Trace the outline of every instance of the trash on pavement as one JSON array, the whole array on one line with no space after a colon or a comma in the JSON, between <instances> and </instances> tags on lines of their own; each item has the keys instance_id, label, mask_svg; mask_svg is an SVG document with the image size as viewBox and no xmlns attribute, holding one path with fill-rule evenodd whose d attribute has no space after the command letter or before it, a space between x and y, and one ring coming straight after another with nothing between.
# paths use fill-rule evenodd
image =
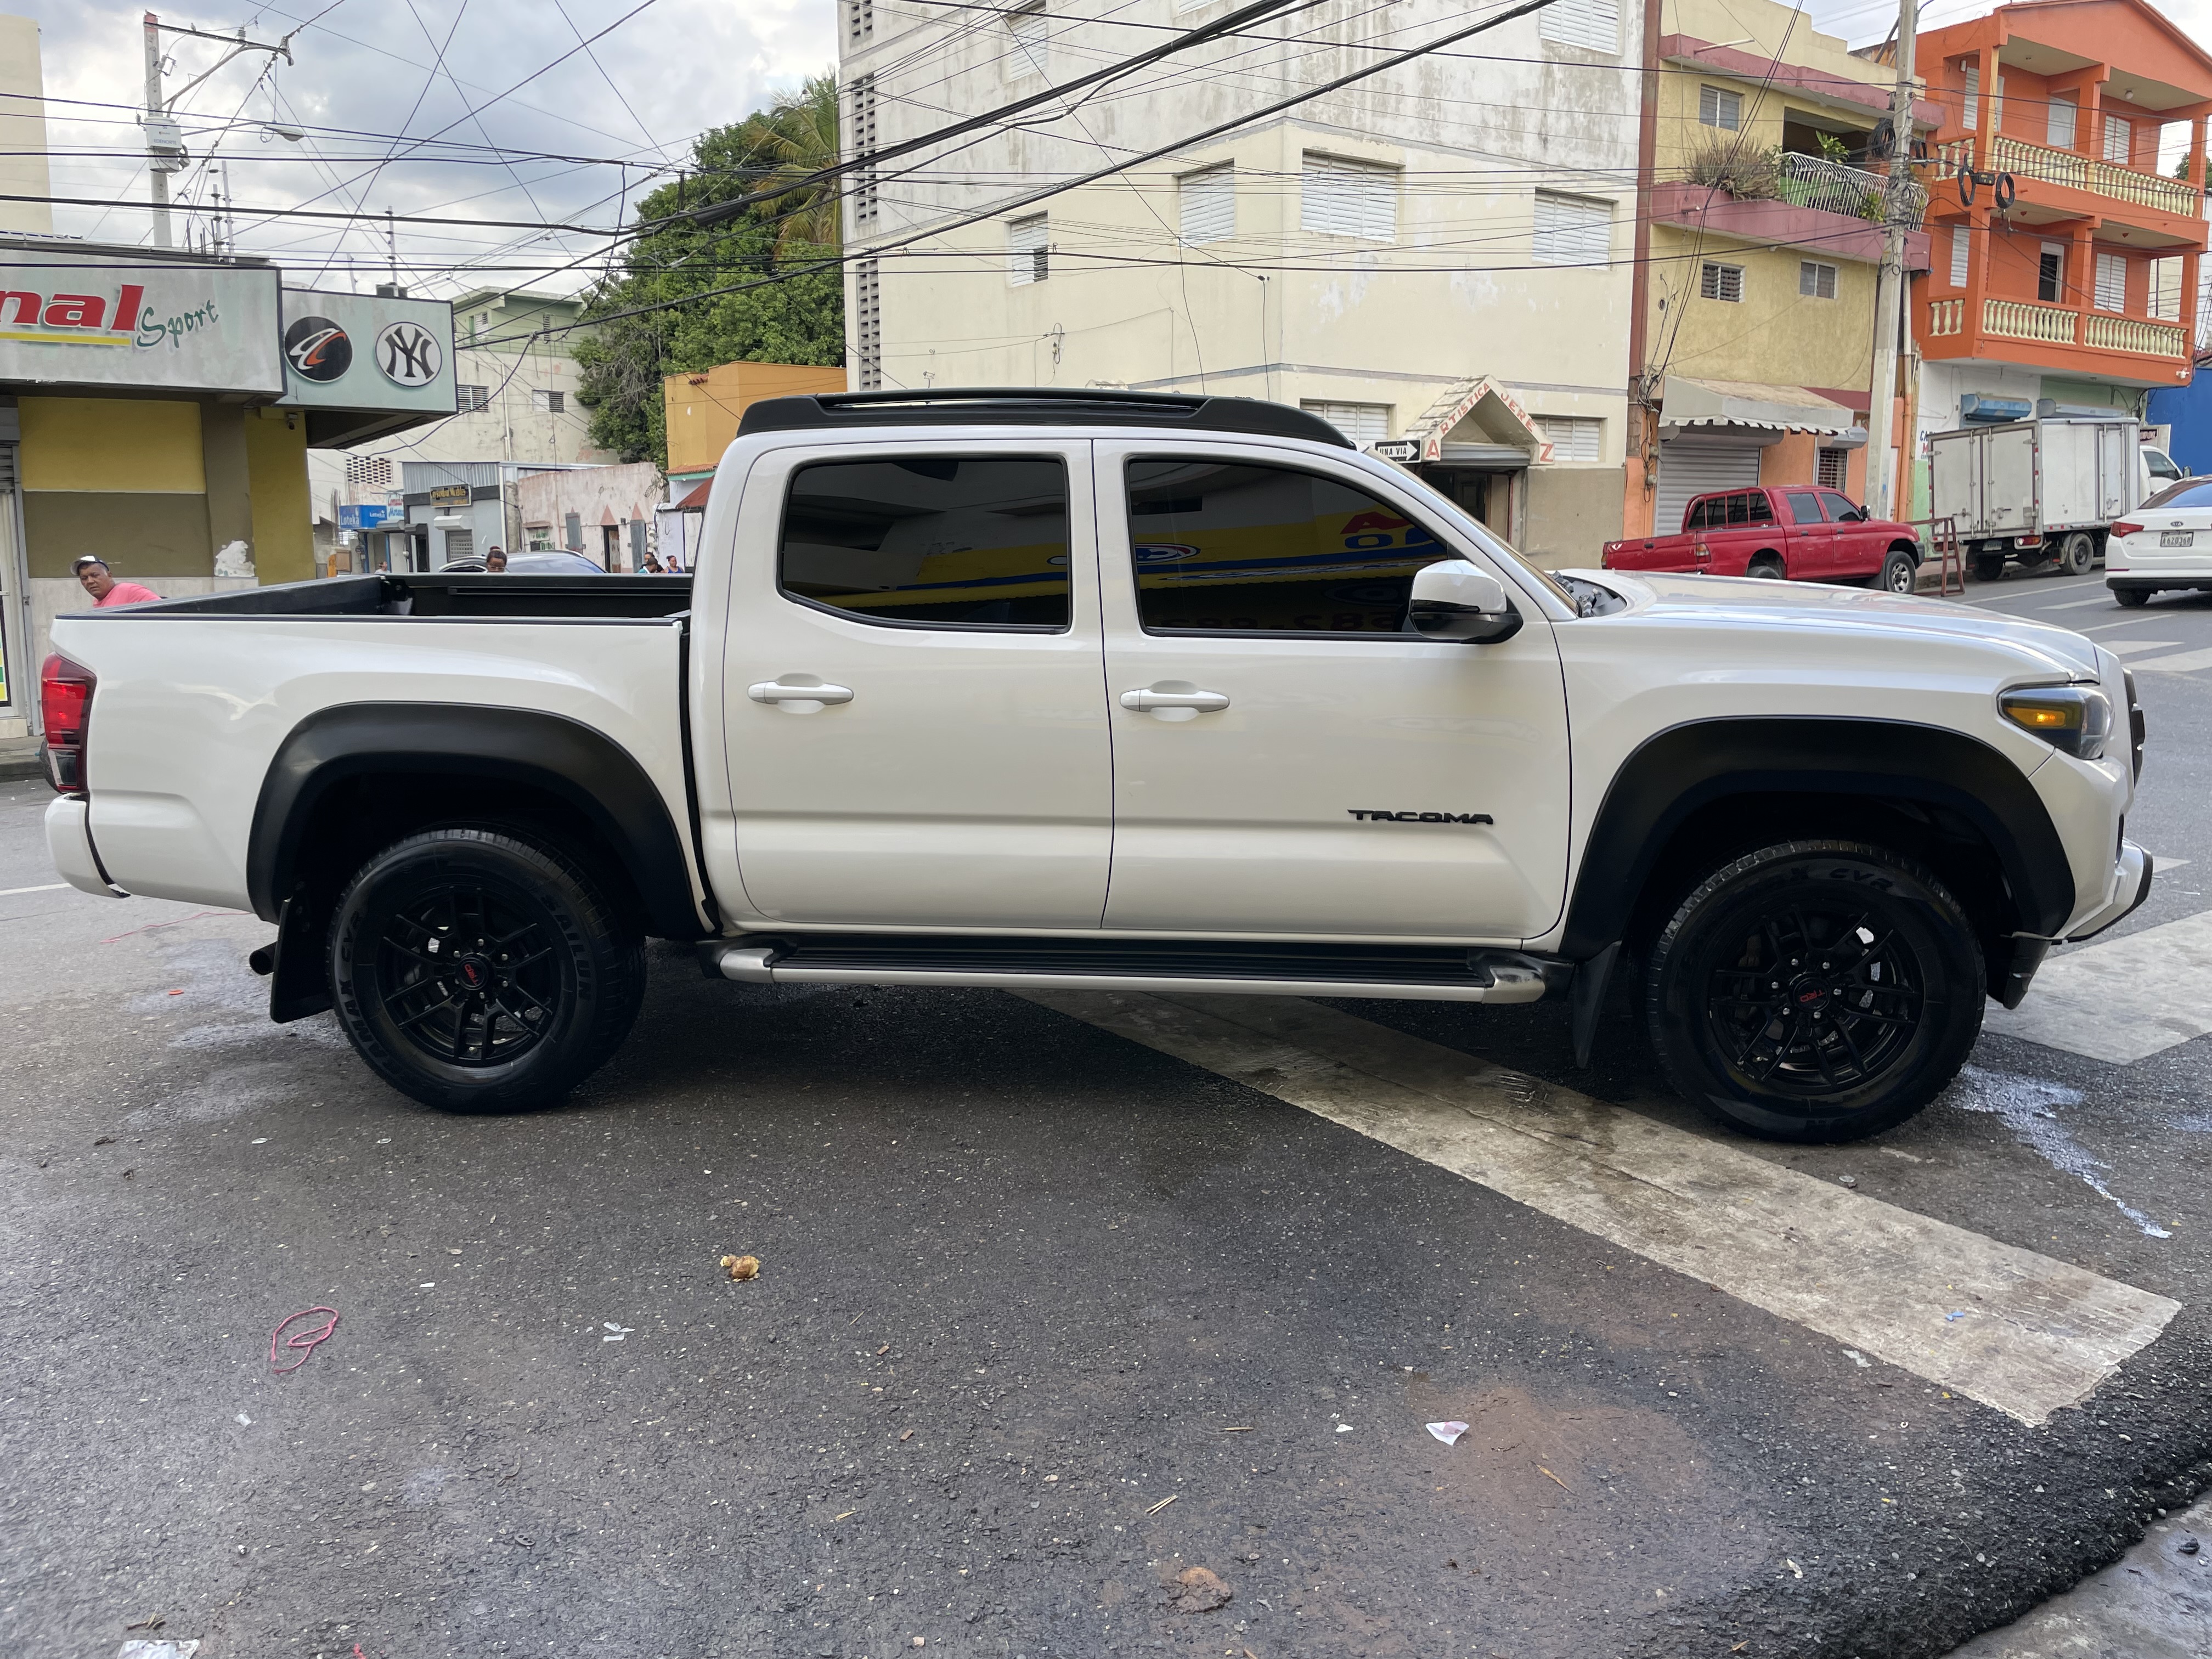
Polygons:
<instances>
[{"instance_id":1,"label":"trash on pavement","mask_svg":"<svg viewBox=\"0 0 2212 1659\"><path fill-rule=\"evenodd\" d=\"M624 1328L612 1322L603 1322L605 1331L614 1334L602 1336L603 1342L617 1342L623 1340L627 1334L634 1333L635 1328Z\"/></svg>"},{"instance_id":2,"label":"trash on pavement","mask_svg":"<svg viewBox=\"0 0 2212 1659\"><path fill-rule=\"evenodd\" d=\"M1334 1432L1343 1433L1354 1431L1354 1425L1340 1423L1336 1425Z\"/></svg>"},{"instance_id":3,"label":"trash on pavement","mask_svg":"<svg viewBox=\"0 0 2212 1659\"><path fill-rule=\"evenodd\" d=\"M910 1427L901 1431L898 1437L899 1442L902 1443L911 1438L916 1431Z\"/></svg>"},{"instance_id":4,"label":"trash on pavement","mask_svg":"<svg viewBox=\"0 0 2212 1659\"><path fill-rule=\"evenodd\" d=\"M1540 1472L1558 1485L1564 1490L1572 1491L1562 1480L1547 1468L1538 1465Z\"/></svg>"},{"instance_id":5,"label":"trash on pavement","mask_svg":"<svg viewBox=\"0 0 2212 1659\"><path fill-rule=\"evenodd\" d=\"M1148 1508L1145 1512L1148 1516L1158 1515L1171 1504L1177 1500L1179 1494L1170 1494Z\"/></svg>"},{"instance_id":6,"label":"trash on pavement","mask_svg":"<svg viewBox=\"0 0 2212 1659\"><path fill-rule=\"evenodd\" d=\"M1175 1610L1184 1613L1200 1613L1215 1610L1232 1600L1233 1591L1220 1577L1205 1567L1194 1566L1184 1570L1175 1578L1171 1604Z\"/></svg>"},{"instance_id":7,"label":"trash on pavement","mask_svg":"<svg viewBox=\"0 0 2212 1659\"><path fill-rule=\"evenodd\" d=\"M269 1358L272 1370L277 1374L288 1374L304 1366L316 1346L333 1336L340 1317L336 1310L325 1306L316 1306L292 1314L282 1321L271 1334ZM319 1314L329 1315L327 1323L286 1335L286 1328L295 1322ZM300 1352L301 1358L289 1364L278 1364L279 1339L283 1338L283 1347Z\"/></svg>"},{"instance_id":8,"label":"trash on pavement","mask_svg":"<svg viewBox=\"0 0 2212 1659\"><path fill-rule=\"evenodd\" d=\"M252 1426L252 1420L248 1414L242 1411L235 1413L235 1420L242 1426Z\"/></svg>"},{"instance_id":9,"label":"trash on pavement","mask_svg":"<svg viewBox=\"0 0 2212 1659\"><path fill-rule=\"evenodd\" d=\"M1425 1425L1428 1432L1435 1438L1448 1446L1454 1444L1458 1437L1468 1431L1468 1425L1462 1421L1431 1422Z\"/></svg>"},{"instance_id":10,"label":"trash on pavement","mask_svg":"<svg viewBox=\"0 0 2212 1659\"><path fill-rule=\"evenodd\" d=\"M2178 1546L2178 1553L2185 1556L2192 1556L2198 1553L2200 1547L2199 1540L2192 1535L2185 1538Z\"/></svg>"},{"instance_id":11,"label":"trash on pavement","mask_svg":"<svg viewBox=\"0 0 2212 1659\"><path fill-rule=\"evenodd\" d=\"M191 1659L200 1646L199 1640L149 1640L134 1638L122 1643L117 1659Z\"/></svg>"},{"instance_id":12,"label":"trash on pavement","mask_svg":"<svg viewBox=\"0 0 2212 1659\"><path fill-rule=\"evenodd\" d=\"M1837 1176L1838 1183L1847 1188L1856 1188L1858 1184L1856 1176L1849 1173Z\"/></svg>"},{"instance_id":13,"label":"trash on pavement","mask_svg":"<svg viewBox=\"0 0 2212 1659\"><path fill-rule=\"evenodd\" d=\"M1957 1310L1945 1315L1945 1322L1952 1322L1966 1316L1966 1310Z\"/></svg>"},{"instance_id":14,"label":"trash on pavement","mask_svg":"<svg viewBox=\"0 0 2212 1659\"><path fill-rule=\"evenodd\" d=\"M726 1255L720 1259L720 1265L732 1281L743 1281L756 1279L760 1273L761 1265L757 1258L750 1255Z\"/></svg>"},{"instance_id":15,"label":"trash on pavement","mask_svg":"<svg viewBox=\"0 0 2212 1659\"><path fill-rule=\"evenodd\" d=\"M1856 1365L1861 1368L1870 1368L1870 1363L1859 1351L1846 1348L1841 1352L1854 1362Z\"/></svg>"}]
</instances>

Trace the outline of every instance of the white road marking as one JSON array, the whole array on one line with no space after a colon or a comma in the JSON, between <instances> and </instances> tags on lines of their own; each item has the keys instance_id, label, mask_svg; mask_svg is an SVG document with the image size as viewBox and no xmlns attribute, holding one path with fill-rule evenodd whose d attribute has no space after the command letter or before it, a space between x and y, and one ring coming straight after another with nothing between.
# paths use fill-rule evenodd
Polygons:
<instances>
[{"instance_id":1,"label":"white road marking","mask_svg":"<svg viewBox=\"0 0 2212 1659\"><path fill-rule=\"evenodd\" d=\"M2149 650L2170 649L2181 645L2184 641L2133 640L2114 643L2108 647L2117 654L2124 657Z\"/></svg>"},{"instance_id":2,"label":"white road marking","mask_svg":"<svg viewBox=\"0 0 2212 1659\"><path fill-rule=\"evenodd\" d=\"M2143 626L2154 622L2165 620L2165 617L2135 617L2125 620L2090 627L2087 627L2075 630L2085 634L2100 634L2120 629Z\"/></svg>"},{"instance_id":3,"label":"white road marking","mask_svg":"<svg viewBox=\"0 0 2212 1659\"><path fill-rule=\"evenodd\" d=\"M2112 605L2116 603L2108 593L2085 599L2074 600L2057 605L2039 607L2043 611L2056 611L2082 608L2101 604Z\"/></svg>"},{"instance_id":4,"label":"white road marking","mask_svg":"<svg viewBox=\"0 0 2212 1659\"><path fill-rule=\"evenodd\" d=\"M27 886L0 890L0 896L9 896L26 894L63 890L68 887L68 883L56 883L40 885Z\"/></svg>"},{"instance_id":5,"label":"white road marking","mask_svg":"<svg viewBox=\"0 0 2212 1659\"><path fill-rule=\"evenodd\" d=\"M2117 1064L2130 1064L2212 1030L2212 912L2206 912L2054 957L2041 968L2020 1009L2008 1012L1993 1005L1985 1013L1984 1030Z\"/></svg>"},{"instance_id":6,"label":"white road marking","mask_svg":"<svg viewBox=\"0 0 2212 1659\"><path fill-rule=\"evenodd\" d=\"M2042 579L2031 579L2037 583L2036 591L2030 592L2025 583L2008 591L1982 599L1960 601L1966 605L1984 605L2018 601L2024 602L2057 592L2075 592L2085 586L2102 584L2102 578L2087 578L2062 582L2052 582L2047 586L2040 586Z\"/></svg>"},{"instance_id":7,"label":"white road marking","mask_svg":"<svg viewBox=\"0 0 2212 1659\"><path fill-rule=\"evenodd\" d=\"M2150 659L2131 664L2130 667L2138 672L2191 672L2212 666L2212 648L2176 653L2171 656Z\"/></svg>"},{"instance_id":8,"label":"white road marking","mask_svg":"<svg viewBox=\"0 0 2212 1659\"><path fill-rule=\"evenodd\" d=\"M1312 1003L1292 999L1041 991L1029 1000L1246 1085L1485 1186L1527 1206L2034 1425L2087 1396L2179 1311L2175 1302L1839 1188L1755 1155Z\"/></svg>"}]
</instances>

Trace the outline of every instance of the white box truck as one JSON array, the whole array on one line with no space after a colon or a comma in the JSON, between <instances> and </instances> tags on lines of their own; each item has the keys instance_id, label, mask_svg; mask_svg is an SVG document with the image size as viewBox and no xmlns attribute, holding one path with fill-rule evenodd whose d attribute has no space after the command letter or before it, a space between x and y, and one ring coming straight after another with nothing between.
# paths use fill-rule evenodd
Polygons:
<instances>
[{"instance_id":1,"label":"white box truck","mask_svg":"<svg viewBox=\"0 0 2212 1659\"><path fill-rule=\"evenodd\" d=\"M1964 554L1979 580L1997 580L2008 560L2031 565L2054 560L2060 572L2080 575L2102 557L2108 527L2181 473L2163 450L2147 443L2142 424L2131 416L2051 416L1939 433L1929 437L1931 514L1952 519Z\"/></svg>"}]
</instances>

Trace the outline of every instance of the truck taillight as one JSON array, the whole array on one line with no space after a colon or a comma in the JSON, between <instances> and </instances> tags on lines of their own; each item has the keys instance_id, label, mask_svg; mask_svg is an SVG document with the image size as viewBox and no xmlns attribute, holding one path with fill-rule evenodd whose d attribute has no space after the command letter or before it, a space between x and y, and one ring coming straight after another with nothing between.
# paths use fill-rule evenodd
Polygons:
<instances>
[{"instance_id":1,"label":"truck taillight","mask_svg":"<svg viewBox=\"0 0 2212 1659\"><path fill-rule=\"evenodd\" d=\"M46 657L40 673L40 693L44 738L41 752L48 781L58 793L66 795L82 795L86 790L86 736L90 703L96 683L93 672L58 653Z\"/></svg>"}]
</instances>

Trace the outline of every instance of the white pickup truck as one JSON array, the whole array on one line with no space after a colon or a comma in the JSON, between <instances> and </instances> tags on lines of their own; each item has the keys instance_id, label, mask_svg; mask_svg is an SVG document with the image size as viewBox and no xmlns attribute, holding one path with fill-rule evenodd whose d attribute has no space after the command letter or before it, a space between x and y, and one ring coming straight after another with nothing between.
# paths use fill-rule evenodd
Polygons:
<instances>
[{"instance_id":1,"label":"white pickup truck","mask_svg":"<svg viewBox=\"0 0 2212 1659\"><path fill-rule=\"evenodd\" d=\"M1741 1130L1792 1140L1849 1139L1901 1121L1949 1082L1977 1037L1986 997L2016 1005L2051 945L2110 926L2148 895L2151 861L2122 834L2142 745L2133 690L2115 656L2070 632L1877 591L1750 580L1538 573L1460 510L1306 413L1249 400L1092 392L938 392L777 399L753 405L717 470L694 576L365 575L64 617L42 678L53 858L78 889L252 908L277 931L256 957L281 1022L333 1006L361 1056L398 1090L448 1109L507 1109L557 1097L622 1042L644 995L646 937L696 942L708 971L738 981L1163 989L1520 1003L1564 994L1581 1061L1617 961L1635 963L1656 1049L1685 1095Z\"/></svg>"}]
</instances>

